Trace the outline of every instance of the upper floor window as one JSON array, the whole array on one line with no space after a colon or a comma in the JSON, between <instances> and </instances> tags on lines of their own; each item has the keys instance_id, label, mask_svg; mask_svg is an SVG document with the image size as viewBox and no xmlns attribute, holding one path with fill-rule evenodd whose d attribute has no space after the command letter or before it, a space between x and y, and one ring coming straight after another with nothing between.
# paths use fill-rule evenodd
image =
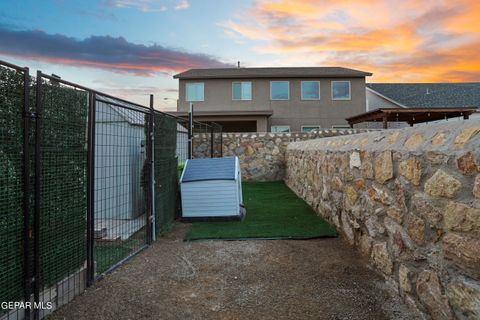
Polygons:
<instances>
[{"instance_id":1,"label":"upper floor window","mask_svg":"<svg viewBox=\"0 0 480 320\"><path fill-rule=\"evenodd\" d=\"M350 81L332 81L332 100L351 100L351 88Z\"/></svg>"},{"instance_id":2,"label":"upper floor window","mask_svg":"<svg viewBox=\"0 0 480 320\"><path fill-rule=\"evenodd\" d=\"M287 81L271 81L270 84L270 96L271 100L289 100L289 82Z\"/></svg>"},{"instance_id":3,"label":"upper floor window","mask_svg":"<svg viewBox=\"0 0 480 320\"><path fill-rule=\"evenodd\" d=\"M232 99L235 100L252 100L252 83L250 82L233 82L232 85Z\"/></svg>"},{"instance_id":4,"label":"upper floor window","mask_svg":"<svg viewBox=\"0 0 480 320\"><path fill-rule=\"evenodd\" d=\"M187 83L186 86L186 101L204 101L204 83Z\"/></svg>"},{"instance_id":5,"label":"upper floor window","mask_svg":"<svg viewBox=\"0 0 480 320\"><path fill-rule=\"evenodd\" d=\"M301 99L304 100L320 100L320 82L318 81L301 81Z\"/></svg>"}]
</instances>

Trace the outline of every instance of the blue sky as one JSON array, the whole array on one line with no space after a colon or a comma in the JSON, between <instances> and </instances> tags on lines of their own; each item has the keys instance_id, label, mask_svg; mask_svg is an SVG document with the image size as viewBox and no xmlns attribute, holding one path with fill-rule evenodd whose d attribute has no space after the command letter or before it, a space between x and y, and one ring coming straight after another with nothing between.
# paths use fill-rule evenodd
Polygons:
<instances>
[{"instance_id":1,"label":"blue sky","mask_svg":"<svg viewBox=\"0 0 480 320\"><path fill-rule=\"evenodd\" d=\"M237 60L252 60L251 54L244 50L243 46L227 36L220 25L230 13L245 10L249 7L249 1L239 5L232 1L153 1L66 1L3 0L0 4L0 26L11 31L41 31L49 35L62 35L80 40L95 36L121 37L130 43L151 46L155 44L178 51L205 54L215 60L229 64L235 64ZM49 61L36 57L38 53L34 52L31 58L13 54L6 54L0 51L1 59L60 75L66 79L115 94L119 94L136 101L147 103L149 91L155 93L158 108L172 108L177 97L177 81L170 76L182 70L168 70L145 76L112 71L105 68L74 67L75 63L64 65L53 59ZM136 89L140 89L139 94L134 94ZM164 96L173 100L163 100Z\"/></svg>"},{"instance_id":2,"label":"blue sky","mask_svg":"<svg viewBox=\"0 0 480 320\"><path fill-rule=\"evenodd\" d=\"M1 0L0 5L0 59L49 73L54 73L70 81L138 102L146 104L150 93L156 94L156 108L173 111L178 94L178 84L171 75L192 68L225 67L236 65L238 60L245 66L342 66L373 72L370 82L437 82L480 81L480 57L477 52L480 45L480 0L439 1L421 0L255 0L220 1L208 0Z\"/></svg>"}]
</instances>

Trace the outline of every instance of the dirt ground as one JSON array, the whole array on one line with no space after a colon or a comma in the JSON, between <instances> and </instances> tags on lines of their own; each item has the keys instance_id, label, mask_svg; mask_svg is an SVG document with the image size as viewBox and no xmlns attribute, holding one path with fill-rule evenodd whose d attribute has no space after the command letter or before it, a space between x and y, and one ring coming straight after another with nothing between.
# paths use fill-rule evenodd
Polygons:
<instances>
[{"instance_id":1,"label":"dirt ground","mask_svg":"<svg viewBox=\"0 0 480 320\"><path fill-rule=\"evenodd\" d=\"M183 242L183 236L189 224L176 224L172 232L167 236L158 240L151 246L99 282L73 301L54 313L49 319L250 319L415 319L397 297L393 299L383 285L381 278L368 268L359 255L340 238L308 240L272 240Z\"/></svg>"}]
</instances>

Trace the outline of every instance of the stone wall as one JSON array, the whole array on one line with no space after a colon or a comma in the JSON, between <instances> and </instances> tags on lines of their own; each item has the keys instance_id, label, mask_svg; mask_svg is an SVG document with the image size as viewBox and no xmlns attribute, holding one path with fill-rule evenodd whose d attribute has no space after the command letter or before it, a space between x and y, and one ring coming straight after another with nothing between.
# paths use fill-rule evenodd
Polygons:
<instances>
[{"instance_id":1,"label":"stone wall","mask_svg":"<svg viewBox=\"0 0 480 320\"><path fill-rule=\"evenodd\" d=\"M242 172L242 180L270 181L281 180L285 177L285 152L287 145L291 142L308 140L325 137L329 137L341 135L349 135L367 131L358 129L354 130L346 130L327 129L321 131L305 133L222 133L222 146L223 156L238 156ZM210 149L211 144L210 139L210 134L206 133L194 134L193 145L193 154L194 158L201 158L210 157L211 154Z\"/></svg>"},{"instance_id":2,"label":"stone wall","mask_svg":"<svg viewBox=\"0 0 480 320\"><path fill-rule=\"evenodd\" d=\"M317 213L335 225L345 239L367 257L372 266L385 277L386 282L404 298L405 302L423 316L427 314L434 319L480 319L480 121L466 121L461 123L451 123L360 134L351 136L312 140L289 144L286 154L286 182L290 188L309 203Z\"/></svg>"}]
</instances>

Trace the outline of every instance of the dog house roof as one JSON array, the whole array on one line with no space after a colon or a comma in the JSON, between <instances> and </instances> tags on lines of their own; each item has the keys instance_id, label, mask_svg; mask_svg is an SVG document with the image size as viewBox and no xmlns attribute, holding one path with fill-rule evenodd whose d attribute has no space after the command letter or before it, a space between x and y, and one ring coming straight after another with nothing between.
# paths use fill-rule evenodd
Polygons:
<instances>
[{"instance_id":1,"label":"dog house roof","mask_svg":"<svg viewBox=\"0 0 480 320\"><path fill-rule=\"evenodd\" d=\"M236 164L235 157L225 157L223 158L214 158L196 159L188 160L185 169L182 180L182 182L204 181L209 180L235 180L236 177L235 172L236 168Z\"/></svg>"}]
</instances>

